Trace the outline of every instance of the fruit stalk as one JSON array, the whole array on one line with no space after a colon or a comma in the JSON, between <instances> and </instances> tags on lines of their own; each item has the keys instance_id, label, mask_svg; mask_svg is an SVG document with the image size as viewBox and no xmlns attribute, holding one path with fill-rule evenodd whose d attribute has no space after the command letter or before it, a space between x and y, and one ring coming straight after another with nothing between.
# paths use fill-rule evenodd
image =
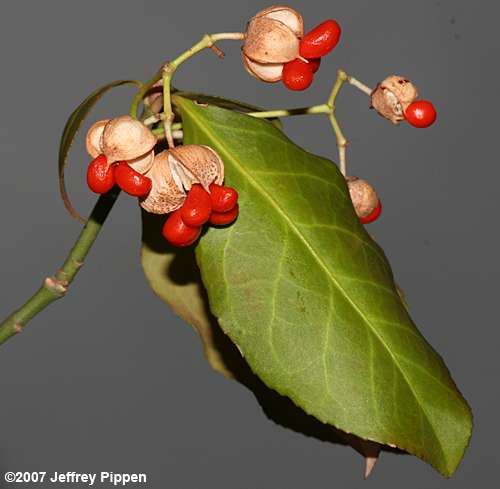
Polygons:
<instances>
[{"instance_id":1,"label":"fruit stalk","mask_svg":"<svg viewBox=\"0 0 500 489\"><path fill-rule=\"evenodd\" d=\"M163 82L163 112L161 115L163 122L165 134L169 148L175 147L172 131L172 124L175 116L172 109L171 96L171 81L175 72L180 65L201 51L207 48L216 48L215 43L220 40L243 40L245 35L239 32L229 33L205 34L202 39L171 62L167 63L163 68L162 74ZM222 58L224 54L217 48L215 51L218 56Z\"/></svg>"}]
</instances>

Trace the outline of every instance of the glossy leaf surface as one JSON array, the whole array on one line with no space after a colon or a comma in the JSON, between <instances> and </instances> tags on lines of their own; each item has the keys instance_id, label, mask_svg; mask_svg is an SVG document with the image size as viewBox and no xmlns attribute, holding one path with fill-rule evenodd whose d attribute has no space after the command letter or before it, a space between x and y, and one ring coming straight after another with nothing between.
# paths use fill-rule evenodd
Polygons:
<instances>
[{"instance_id":1,"label":"glossy leaf surface","mask_svg":"<svg viewBox=\"0 0 500 489\"><path fill-rule=\"evenodd\" d=\"M451 475L461 460L471 433L471 413L442 360L417 330L397 292L390 267L382 250L370 237L355 216L343 178L333 163L302 150L268 122L214 106L205 107L175 96L175 102L182 115L185 144L207 144L219 152L225 163L227 184L236 187L240 195L240 216L235 224L223 229L208 229L197 248L197 258L212 310L222 328L239 348L252 369L269 387L290 398L307 413L342 430L379 443L396 446L424 459L445 475Z\"/></svg>"}]
</instances>

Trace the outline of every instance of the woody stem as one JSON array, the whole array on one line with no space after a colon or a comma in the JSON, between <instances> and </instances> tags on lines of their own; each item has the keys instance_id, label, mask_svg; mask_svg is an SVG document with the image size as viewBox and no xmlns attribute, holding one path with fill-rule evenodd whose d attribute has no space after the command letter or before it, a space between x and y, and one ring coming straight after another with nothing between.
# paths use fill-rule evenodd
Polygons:
<instances>
[{"instance_id":1,"label":"woody stem","mask_svg":"<svg viewBox=\"0 0 500 489\"><path fill-rule=\"evenodd\" d=\"M52 276L46 278L36 293L31 297L18 309L9 315L0 325L0 345L16 334L21 332L29 321L53 302L63 297L82 266L87 255L95 241L101 229L118 196L119 192L114 190L101 196L98 200L89 218L61 268Z\"/></svg>"},{"instance_id":2,"label":"woody stem","mask_svg":"<svg viewBox=\"0 0 500 489\"><path fill-rule=\"evenodd\" d=\"M13 336L21 332L30 321L52 303L65 296L68 289L83 265L86 258L97 238L104 224L120 193L118 189L113 190L100 196L75 243L66 258L62 266L54 275L46 277L40 287L23 305L13 312L0 323L0 344L4 343ZM142 85L133 100L130 109L130 115L136 118L139 105L145 94L149 89L159 78L158 73L154 78Z\"/></svg>"}]
</instances>

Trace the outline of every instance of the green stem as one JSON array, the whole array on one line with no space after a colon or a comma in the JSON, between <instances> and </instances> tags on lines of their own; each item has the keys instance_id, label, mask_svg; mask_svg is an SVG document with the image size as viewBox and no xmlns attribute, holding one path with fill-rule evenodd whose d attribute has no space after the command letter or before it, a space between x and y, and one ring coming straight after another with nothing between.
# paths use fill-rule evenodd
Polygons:
<instances>
[{"instance_id":1,"label":"green stem","mask_svg":"<svg viewBox=\"0 0 500 489\"><path fill-rule=\"evenodd\" d=\"M135 118L139 118L138 109L139 111L139 106L147 92L151 89L154 84L161 80L163 72L161 69L159 72L154 75L151 79L144 83L141 87L137 92L134 98L131 103L129 112L130 116Z\"/></svg>"},{"instance_id":2,"label":"green stem","mask_svg":"<svg viewBox=\"0 0 500 489\"><path fill-rule=\"evenodd\" d=\"M322 104L309 107L296 108L290 109L282 109L265 111L251 112L245 114L251 116L258 118L270 118L285 117L301 115L324 114L330 114L330 107L326 104Z\"/></svg>"},{"instance_id":3,"label":"green stem","mask_svg":"<svg viewBox=\"0 0 500 489\"><path fill-rule=\"evenodd\" d=\"M339 69L337 73L337 77L335 82L333 86L329 97L327 102L328 108L329 106L333 112L335 109L335 102L338 95L344 83L348 80L348 76L343 70Z\"/></svg>"},{"instance_id":4,"label":"green stem","mask_svg":"<svg viewBox=\"0 0 500 489\"><path fill-rule=\"evenodd\" d=\"M344 135L336 118L333 112L329 114L329 120L331 124L334 131L336 137L339 154L339 167L342 174L346 176L347 171L346 154L346 150L348 142Z\"/></svg>"},{"instance_id":5,"label":"green stem","mask_svg":"<svg viewBox=\"0 0 500 489\"><path fill-rule=\"evenodd\" d=\"M22 331L29 321L53 302L65 296L70 285L81 268L89 251L96 239L119 194L119 191L113 191L99 198L91 214L80 235L61 268L55 275L46 278L37 292L22 306L3 321L0 325L0 345L14 335Z\"/></svg>"},{"instance_id":6,"label":"green stem","mask_svg":"<svg viewBox=\"0 0 500 489\"><path fill-rule=\"evenodd\" d=\"M328 99L327 104L330 110L328 117L334 131L336 138L339 156L339 167L341 172L345 177L347 173L346 150L348 142L343 133L335 115L336 105L336 100L344 84L349 78L347 74L343 70L339 69L337 73L337 77Z\"/></svg>"},{"instance_id":7,"label":"green stem","mask_svg":"<svg viewBox=\"0 0 500 489\"><path fill-rule=\"evenodd\" d=\"M175 147L172 134L172 124L175 116L173 112L171 100L171 81L174 74L180 65L201 51L207 48L211 48L221 57L225 56L214 44L220 40L240 40L244 39L244 33L229 33L205 34L202 39L172 61L166 64L163 69L163 106L164 108L162 116L165 135L170 148Z\"/></svg>"},{"instance_id":8,"label":"green stem","mask_svg":"<svg viewBox=\"0 0 500 489\"><path fill-rule=\"evenodd\" d=\"M65 296L69 287L81 268L104 223L119 195L120 190L115 190L100 196L78 238L60 270L52 276L46 278L41 286L22 306L7 317L0 325L0 345L16 334L22 331L29 321L53 302ZM129 112L132 117L138 118L139 105L153 85L163 78L168 80L168 89L164 94L171 114L170 93L170 80L177 67L197 52L207 47L212 47L220 57L224 54L215 46L215 42L222 39L243 39L244 35L240 33L221 33L223 34L207 35L197 44L170 63L140 87L132 101ZM171 132L171 119L168 128Z\"/></svg>"}]
</instances>

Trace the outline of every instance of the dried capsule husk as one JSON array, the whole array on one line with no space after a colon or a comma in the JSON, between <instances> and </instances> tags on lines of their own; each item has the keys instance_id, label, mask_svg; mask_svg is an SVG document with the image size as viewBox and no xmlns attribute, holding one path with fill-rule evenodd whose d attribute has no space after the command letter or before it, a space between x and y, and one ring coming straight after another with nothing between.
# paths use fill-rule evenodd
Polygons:
<instances>
[{"instance_id":1,"label":"dried capsule husk","mask_svg":"<svg viewBox=\"0 0 500 489\"><path fill-rule=\"evenodd\" d=\"M145 175L152 180L152 186L151 190L147 196L140 200L141 207L150 213L157 214L166 214L180 208L186 199L186 194L183 188L176 183L176 180L172 174L171 168L168 162L168 151L166 150L155 156L152 167Z\"/></svg>"},{"instance_id":2,"label":"dried capsule husk","mask_svg":"<svg viewBox=\"0 0 500 489\"><path fill-rule=\"evenodd\" d=\"M194 183L198 183L202 185L205 190L209 191L209 185L214 182L218 184L222 184L224 179L224 163L218 154L211 147L200 145L184 145L168 150L168 160L173 176L179 185L181 184L188 191Z\"/></svg>"},{"instance_id":3,"label":"dried capsule husk","mask_svg":"<svg viewBox=\"0 0 500 489\"><path fill-rule=\"evenodd\" d=\"M94 123L89 129L86 136L86 149L89 155L93 158L95 158L101 154L102 154L101 141L101 137L105 126L111 119L103 119L105 120L100 120Z\"/></svg>"},{"instance_id":4,"label":"dried capsule husk","mask_svg":"<svg viewBox=\"0 0 500 489\"><path fill-rule=\"evenodd\" d=\"M286 25L298 38L302 38L304 34L304 26L302 16L295 10L287 6L283 6L272 6L257 13L253 18L262 17L279 21Z\"/></svg>"},{"instance_id":5,"label":"dried capsule husk","mask_svg":"<svg viewBox=\"0 0 500 489\"><path fill-rule=\"evenodd\" d=\"M155 156L154 151L155 150L151 150L151 151L139 157L132 160L128 160L127 163L136 171L141 174L147 173L151 168L153 164Z\"/></svg>"},{"instance_id":6,"label":"dried capsule husk","mask_svg":"<svg viewBox=\"0 0 500 489\"><path fill-rule=\"evenodd\" d=\"M295 33L287 26L278 20L265 17L254 17L249 23L247 28L243 51L246 56L252 60L261 63L284 63L296 59L299 55L299 39Z\"/></svg>"},{"instance_id":7,"label":"dried capsule husk","mask_svg":"<svg viewBox=\"0 0 500 489\"><path fill-rule=\"evenodd\" d=\"M243 59L243 63L246 70L250 75L262 81L270 83L274 83L280 81L282 78L283 67L283 63L268 63L264 64L253 61L249 58L242 52Z\"/></svg>"},{"instance_id":8,"label":"dried capsule husk","mask_svg":"<svg viewBox=\"0 0 500 489\"><path fill-rule=\"evenodd\" d=\"M374 211L378 204L379 200L378 196L373 187L369 183L364 180L354 176L346 177L346 180L353 205L357 215L360 218L368 216Z\"/></svg>"},{"instance_id":9,"label":"dried capsule husk","mask_svg":"<svg viewBox=\"0 0 500 489\"><path fill-rule=\"evenodd\" d=\"M110 162L122 161L132 160L148 153L153 149L156 143L156 138L149 128L140 121L127 115L110 120L105 126L101 138L101 146L103 154L107 157Z\"/></svg>"},{"instance_id":10,"label":"dried capsule husk","mask_svg":"<svg viewBox=\"0 0 500 489\"><path fill-rule=\"evenodd\" d=\"M418 94L416 87L406 78L399 76L393 75L388 77L376 86L371 95L371 105L379 114L396 124L405 119L404 113L407 107L417 98Z\"/></svg>"}]
</instances>

